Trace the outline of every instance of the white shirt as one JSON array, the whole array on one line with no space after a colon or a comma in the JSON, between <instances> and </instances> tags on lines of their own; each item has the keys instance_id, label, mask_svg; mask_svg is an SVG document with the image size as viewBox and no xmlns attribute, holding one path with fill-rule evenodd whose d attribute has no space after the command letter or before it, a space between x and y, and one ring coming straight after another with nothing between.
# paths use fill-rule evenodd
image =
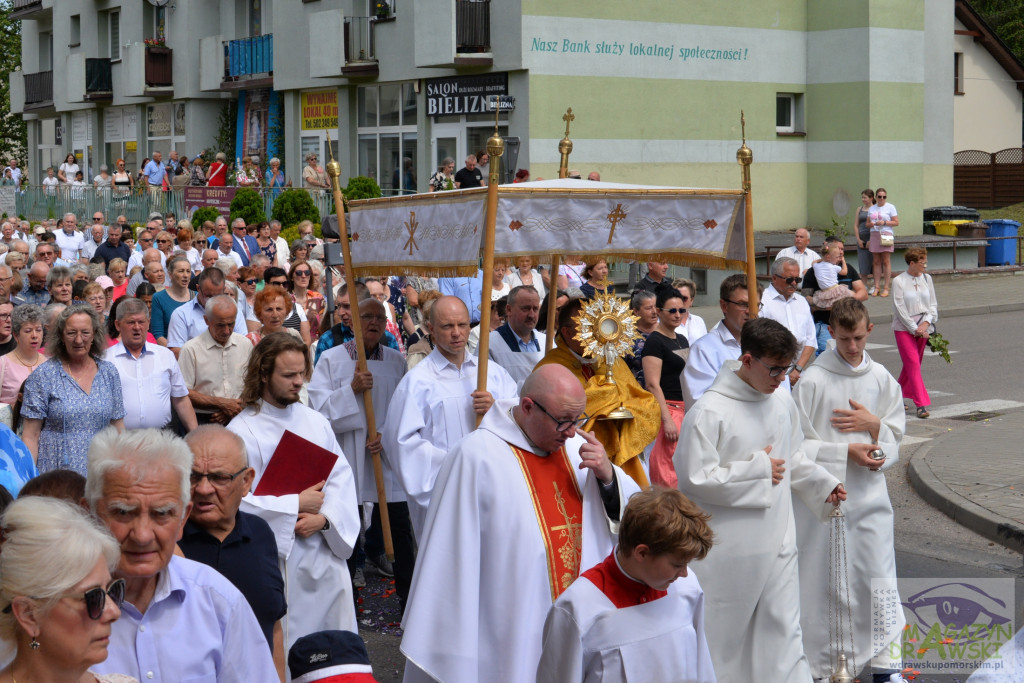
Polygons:
<instances>
[{"instance_id":1,"label":"white shirt","mask_svg":"<svg viewBox=\"0 0 1024 683\"><path fill-rule=\"evenodd\" d=\"M776 260L783 257L787 257L795 259L799 264L801 276L810 268L814 261L820 259L820 255L808 247L802 253L798 251L794 245L781 250L776 256Z\"/></svg>"},{"instance_id":2,"label":"white shirt","mask_svg":"<svg viewBox=\"0 0 1024 683\"><path fill-rule=\"evenodd\" d=\"M124 420L127 429L164 428L171 420L171 398L188 397L188 390L173 352L162 346L144 343L140 356L136 358L125 347L122 340L105 351L105 359L115 365L119 373L126 412Z\"/></svg>"},{"instance_id":3,"label":"white shirt","mask_svg":"<svg viewBox=\"0 0 1024 683\"><path fill-rule=\"evenodd\" d=\"M684 336L691 346L699 339L707 334L707 329L705 321L700 317L692 313L688 313L686 322L676 328L675 332Z\"/></svg>"},{"instance_id":4,"label":"white shirt","mask_svg":"<svg viewBox=\"0 0 1024 683\"><path fill-rule=\"evenodd\" d=\"M63 229L59 229L54 232L56 245L61 249L60 257L65 260L73 263L77 261L81 252L85 245L85 240L84 235L76 230L69 235Z\"/></svg>"},{"instance_id":5,"label":"white shirt","mask_svg":"<svg viewBox=\"0 0 1024 683\"><path fill-rule=\"evenodd\" d=\"M476 428L471 393L476 390L478 358L467 352L461 367L457 367L442 355L437 347L425 359L408 372L397 387L388 409L386 422L380 429L384 449L396 478L407 496L412 524L417 537L422 537L435 480L448 451L458 441ZM501 366L491 361L487 367L487 389L495 399L518 398L516 383Z\"/></svg>"},{"instance_id":6,"label":"white shirt","mask_svg":"<svg viewBox=\"0 0 1024 683\"><path fill-rule=\"evenodd\" d=\"M221 258L231 258L236 263L239 268L243 267L243 263L240 255L236 252L232 250L229 254L224 254L222 250L218 249L218 260Z\"/></svg>"},{"instance_id":7,"label":"white shirt","mask_svg":"<svg viewBox=\"0 0 1024 683\"><path fill-rule=\"evenodd\" d=\"M102 242L98 243L91 238L85 241L81 252L82 256L88 259L92 259L95 255L96 250Z\"/></svg>"},{"instance_id":8,"label":"white shirt","mask_svg":"<svg viewBox=\"0 0 1024 683\"><path fill-rule=\"evenodd\" d=\"M793 333L801 347L817 347L817 340L813 318L807 300L798 293L788 299L771 285L765 290L762 300L763 306L760 316L775 320L785 326L789 331Z\"/></svg>"},{"instance_id":9,"label":"white shirt","mask_svg":"<svg viewBox=\"0 0 1024 683\"><path fill-rule=\"evenodd\" d=\"M143 267L142 259L143 255L143 251L134 251L128 260L127 271L129 274L135 266ZM161 259L161 264L166 268L166 263L167 259L164 253L160 251Z\"/></svg>"},{"instance_id":10,"label":"white shirt","mask_svg":"<svg viewBox=\"0 0 1024 683\"><path fill-rule=\"evenodd\" d=\"M709 332L690 346L690 352L683 373L684 394L687 398L687 410L710 387L726 360L737 360L741 354L740 344L721 320Z\"/></svg>"},{"instance_id":11,"label":"white shirt","mask_svg":"<svg viewBox=\"0 0 1024 683\"><path fill-rule=\"evenodd\" d=\"M205 310L196 297L175 309L170 318L167 336L169 348L180 348L188 341L197 337L207 330L208 326L204 316ZM233 332L244 336L248 331L242 309L236 306L236 320Z\"/></svg>"}]
</instances>

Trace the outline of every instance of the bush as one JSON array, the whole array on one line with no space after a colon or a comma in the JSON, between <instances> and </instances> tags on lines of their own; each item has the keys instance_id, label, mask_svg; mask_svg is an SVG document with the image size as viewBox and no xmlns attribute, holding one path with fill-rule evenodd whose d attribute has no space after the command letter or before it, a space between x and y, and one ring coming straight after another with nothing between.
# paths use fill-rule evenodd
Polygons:
<instances>
[{"instance_id":1,"label":"bush","mask_svg":"<svg viewBox=\"0 0 1024 683\"><path fill-rule=\"evenodd\" d=\"M289 228L304 220L309 220L316 224L322 219L310 195L306 190L296 188L283 190L276 198L273 205L273 219L279 221L284 228Z\"/></svg>"},{"instance_id":2,"label":"bush","mask_svg":"<svg viewBox=\"0 0 1024 683\"><path fill-rule=\"evenodd\" d=\"M266 220L264 209L264 202L261 196L254 190L250 188L239 188L236 193L230 205L230 211L229 222L241 217L249 225L257 224Z\"/></svg>"},{"instance_id":3,"label":"bush","mask_svg":"<svg viewBox=\"0 0 1024 683\"><path fill-rule=\"evenodd\" d=\"M291 244L294 240L299 239L297 224L281 230L280 237L286 240L290 247ZM314 224L314 235L318 238L322 239L323 237L320 223L316 222Z\"/></svg>"},{"instance_id":4,"label":"bush","mask_svg":"<svg viewBox=\"0 0 1024 683\"><path fill-rule=\"evenodd\" d=\"M192 214L191 221L195 233L199 231L204 222L208 221L215 222L217 218L221 215L219 211L212 207L200 207Z\"/></svg>"},{"instance_id":5,"label":"bush","mask_svg":"<svg viewBox=\"0 0 1024 683\"><path fill-rule=\"evenodd\" d=\"M347 201L372 198L378 198L382 196L382 193L378 183L371 178L364 176L356 176L351 178L344 191L344 196Z\"/></svg>"}]
</instances>

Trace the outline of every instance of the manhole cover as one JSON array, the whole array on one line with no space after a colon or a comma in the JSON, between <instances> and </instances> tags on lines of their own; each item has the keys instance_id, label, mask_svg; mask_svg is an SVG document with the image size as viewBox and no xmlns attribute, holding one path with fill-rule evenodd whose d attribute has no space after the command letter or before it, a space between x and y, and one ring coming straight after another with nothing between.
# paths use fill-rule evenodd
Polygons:
<instances>
[{"instance_id":1,"label":"manhole cover","mask_svg":"<svg viewBox=\"0 0 1024 683\"><path fill-rule=\"evenodd\" d=\"M981 421L1001 416L1001 413L976 411L958 416L951 417L948 419L964 421Z\"/></svg>"}]
</instances>

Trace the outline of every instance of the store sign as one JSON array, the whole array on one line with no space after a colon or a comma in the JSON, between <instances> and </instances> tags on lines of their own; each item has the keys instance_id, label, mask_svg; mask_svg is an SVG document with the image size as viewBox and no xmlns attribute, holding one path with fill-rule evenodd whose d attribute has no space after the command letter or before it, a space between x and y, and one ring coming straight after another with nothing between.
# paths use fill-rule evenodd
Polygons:
<instances>
[{"instance_id":1,"label":"store sign","mask_svg":"<svg viewBox=\"0 0 1024 683\"><path fill-rule=\"evenodd\" d=\"M162 138L171 136L172 116L171 104L161 104L147 106L147 130L149 138Z\"/></svg>"},{"instance_id":2,"label":"store sign","mask_svg":"<svg viewBox=\"0 0 1024 683\"><path fill-rule=\"evenodd\" d=\"M184 190L184 203L189 215L201 207L213 207L226 217L230 215L230 205L237 191L236 187L220 187L186 186Z\"/></svg>"},{"instance_id":3,"label":"store sign","mask_svg":"<svg viewBox=\"0 0 1024 683\"><path fill-rule=\"evenodd\" d=\"M485 114L489 111L487 103L488 96L499 95L504 97L508 95L508 74L504 72L469 76L459 76L426 80L427 112L430 116L438 116L472 114ZM511 109L503 102L502 111Z\"/></svg>"},{"instance_id":4,"label":"store sign","mask_svg":"<svg viewBox=\"0 0 1024 683\"><path fill-rule=\"evenodd\" d=\"M337 89L301 93L301 130L311 130L336 129L338 125L338 114Z\"/></svg>"}]
</instances>

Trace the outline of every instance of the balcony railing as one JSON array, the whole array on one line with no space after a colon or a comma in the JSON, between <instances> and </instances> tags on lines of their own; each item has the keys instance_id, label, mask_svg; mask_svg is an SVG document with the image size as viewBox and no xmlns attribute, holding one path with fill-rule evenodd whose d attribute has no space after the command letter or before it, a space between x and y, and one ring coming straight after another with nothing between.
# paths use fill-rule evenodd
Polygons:
<instances>
[{"instance_id":1,"label":"balcony railing","mask_svg":"<svg viewBox=\"0 0 1024 683\"><path fill-rule=\"evenodd\" d=\"M371 72L377 74L377 61L374 48L374 30L375 18L367 17L346 17L344 27L345 64L343 66L343 73L347 74Z\"/></svg>"},{"instance_id":2,"label":"balcony railing","mask_svg":"<svg viewBox=\"0 0 1024 683\"><path fill-rule=\"evenodd\" d=\"M85 91L88 99L100 99L112 96L111 58L87 58L85 65L86 72L85 77Z\"/></svg>"},{"instance_id":3,"label":"balcony railing","mask_svg":"<svg viewBox=\"0 0 1024 683\"><path fill-rule=\"evenodd\" d=\"M20 19L28 17L38 11L43 10L43 5L42 0L13 0L10 7L10 19Z\"/></svg>"},{"instance_id":4,"label":"balcony railing","mask_svg":"<svg viewBox=\"0 0 1024 683\"><path fill-rule=\"evenodd\" d=\"M487 53L491 51L490 38L490 0L456 0L456 53Z\"/></svg>"},{"instance_id":5,"label":"balcony railing","mask_svg":"<svg viewBox=\"0 0 1024 683\"><path fill-rule=\"evenodd\" d=\"M224 42L225 56L225 81L234 81L257 75L273 75L273 34L269 34Z\"/></svg>"},{"instance_id":6,"label":"balcony railing","mask_svg":"<svg viewBox=\"0 0 1024 683\"><path fill-rule=\"evenodd\" d=\"M41 72L24 75L25 99L25 106L37 106L42 104L51 103L53 98L53 71L44 71Z\"/></svg>"},{"instance_id":7,"label":"balcony railing","mask_svg":"<svg viewBox=\"0 0 1024 683\"><path fill-rule=\"evenodd\" d=\"M155 88L168 87L173 87L173 50L167 47L159 46L146 46L145 55L145 78L146 86Z\"/></svg>"}]
</instances>

